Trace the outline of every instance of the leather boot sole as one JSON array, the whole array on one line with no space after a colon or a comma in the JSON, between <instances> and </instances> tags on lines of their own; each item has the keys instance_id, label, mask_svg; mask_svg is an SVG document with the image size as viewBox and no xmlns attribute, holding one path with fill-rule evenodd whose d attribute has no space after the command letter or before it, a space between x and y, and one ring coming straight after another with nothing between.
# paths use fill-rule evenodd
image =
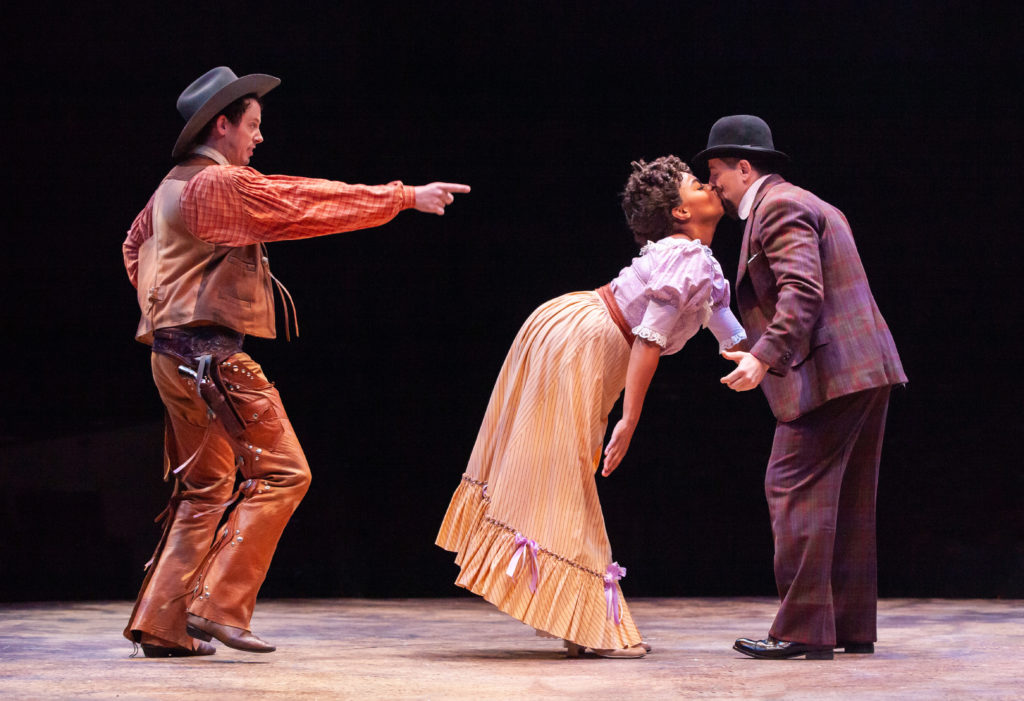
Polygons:
<instances>
[{"instance_id":1,"label":"leather boot sole","mask_svg":"<svg viewBox=\"0 0 1024 701\"><path fill-rule=\"evenodd\" d=\"M189 635L200 640L207 641L215 638L228 647L242 651L258 653L267 653L275 651L276 647L262 640L248 631L207 620L190 613L187 618L186 631Z\"/></svg>"},{"instance_id":2,"label":"leather boot sole","mask_svg":"<svg viewBox=\"0 0 1024 701\"><path fill-rule=\"evenodd\" d=\"M145 657L152 658L186 657L195 656L206 656L215 654L216 648L211 644L204 642L200 642L196 649L192 650L180 647L170 647L157 645L145 644L140 645Z\"/></svg>"}]
</instances>

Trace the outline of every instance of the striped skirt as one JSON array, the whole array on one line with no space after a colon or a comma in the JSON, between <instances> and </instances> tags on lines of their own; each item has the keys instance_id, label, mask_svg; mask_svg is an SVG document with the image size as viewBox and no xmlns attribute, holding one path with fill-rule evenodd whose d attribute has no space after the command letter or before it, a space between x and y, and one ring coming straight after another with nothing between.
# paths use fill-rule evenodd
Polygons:
<instances>
[{"instance_id":1,"label":"striped skirt","mask_svg":"<svg viewBox=\"0 0 1024 701\"><path fill-rule=\"evenodd\" d=\"M454 553L461 572L455 582L541 632L591 648L623 648L641 641L618 584L595 482L609 413L624 387L630 348L596 292L574 292L549 301L534 311L517 334L496 382L466 470L450 504L435 543Z\"/></svg>"}]
</instances>

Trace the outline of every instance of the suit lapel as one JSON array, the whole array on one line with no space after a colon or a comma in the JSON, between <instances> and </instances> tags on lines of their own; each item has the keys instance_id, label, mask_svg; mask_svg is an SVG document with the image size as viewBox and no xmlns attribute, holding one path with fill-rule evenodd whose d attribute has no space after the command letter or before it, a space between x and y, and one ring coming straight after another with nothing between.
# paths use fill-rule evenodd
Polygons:
<instances>
[{"instance_id":1,"label":"suit lapel","mask_svg":"<svg viewBox=\"0 0 1024 701\"><path fill-rule=\"evenodd\" d=\"M746 220L741 246L736 283L737 289L745 275L748 264L751 260L750 255L750 240L753 233L753 224L757 210L768 191L777 184L785 181L779 174L772 174L762 183L756 195L750 212ZM754 255L760 255L761 251L755 251Z\"/></svg>"},{"instance_id":2,"label":"suit lapel","mask_svg":"<svg viewBox=\"0 0 1024 701\"><path fill-rule=\"evenodd\" d=\"M749 240L752 228L752 223L753 217L749 216L746 221L741 243L741 248L739 256L737 277L736 278L736 287L738 287L745 274L747 265L747 259L749 248Z\"/></svg>"}]
</instances>

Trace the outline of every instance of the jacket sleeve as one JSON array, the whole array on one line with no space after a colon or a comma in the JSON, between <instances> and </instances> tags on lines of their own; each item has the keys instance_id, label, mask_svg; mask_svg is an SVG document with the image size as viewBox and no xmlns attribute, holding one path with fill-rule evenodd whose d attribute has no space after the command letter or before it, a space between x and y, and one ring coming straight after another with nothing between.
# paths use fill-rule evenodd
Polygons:
<instances>
[{"instance_id":1,"label":"jacket sleeve","mask_svg":"<svg viewBox=\"0 0 1024 701\"><path fill-rule=\"evenodd\" d=\"M771 373L782 376L788 373L791 362L801 347L807 343L822 309L824 294L817 215L806 203L794 198L766 198L761 207L761 250L774 277L777 293L774 316L764 332L749 352L768 365Z\"/></svg>"}]
</instances>

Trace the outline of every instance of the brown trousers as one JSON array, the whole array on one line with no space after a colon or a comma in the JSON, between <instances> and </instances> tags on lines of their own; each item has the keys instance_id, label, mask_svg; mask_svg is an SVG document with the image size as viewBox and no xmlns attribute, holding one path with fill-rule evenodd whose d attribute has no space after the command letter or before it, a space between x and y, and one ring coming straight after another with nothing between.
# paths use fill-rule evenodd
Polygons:
<instances>
[{"instance_id":1,"label":"brown trousers","mask_svg":"<svg viewBox=\"0 0 1024 701\"><path fill-rule=\"evenodd\" d=\"M176 474L175 492L164 514L165 530L145 578L124 636L136 641L143 632L190 649L194 640L184 631L187 611L212 621L248 630L258 591L263 582L282 531L307 490L311 479L307 461L274 387L247 353L238 353L225 360L220 368L230 396L248 425L240 440L230 436L218 419L212 418L192 381L178 373L179 360L153 352L152 367L155 384L167 411L166 458L170 471L187 462ZM244 479L235 489L239 471Z\"/></svg>"},{"instance_id":2,"label":"brown trousers","mask_svg":"<svg viewBox=\"0 0 1024 701\"><path fill-rule=\"evenodd\" d=\"M877 638L876 621L877 604L876 501L878 474L890 388L885 386L837 398L790 422L778 422L765 484L775 544L775 574L781 605L769 634L777 639L819 645L874 642Z\"/></svg>"}]
</instances>

